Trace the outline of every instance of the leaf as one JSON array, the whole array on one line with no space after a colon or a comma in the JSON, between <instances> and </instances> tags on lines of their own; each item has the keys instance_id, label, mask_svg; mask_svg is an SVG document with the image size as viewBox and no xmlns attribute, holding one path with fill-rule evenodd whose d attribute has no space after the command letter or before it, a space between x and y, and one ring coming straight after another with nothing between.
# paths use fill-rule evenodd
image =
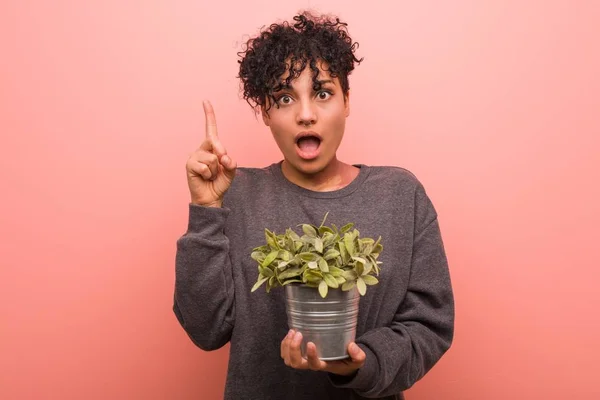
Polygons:
<instances>
[{"instance_id":1,"label":"leaf","mask_svg":"<svg viewBox=\"0 0 600 400\"><path fill-rule=\"evenodd\" d=\"M293 279L289 280L287 280L281 284L283 285L281 286L284 286L291 283L302 283L304 282L300 279Z\"/></svg>"},{"instance_id":2,"label":"leaf","mask_svg":"<svg viewBox=\"0 0 600 400\"><path fill-rule=\"evenodd\" d=\"M367 275L363 276L359 279L362 279L366 285L375 285L379 283L378 279L375 277L371 275Z\"/></svg>"},{"instance_id":3,"label":"leaf","mask_svg":"<svg viewBox=\"0 0 600 400\"><path fill-rule=\"evenodd\" d=\"M336 276L335 278L339 285L340 283L340 285L346 282L346 279L341 276Z\"/></svg>"},{"instance_id":4,"label":"leaf","mask_svg":"<svg viewBox=\"0 0 600 400\"><path fill-rule=\"evenodd\" d=\"M366 286L365 282L362 277L359 277L356 282L356 285L361 296L365 294L366 292Z\"/></svg>"},{"instance_id":5,"label":"leaf","mask_svg":"<svg viewBox=\"0 0 600 400\"><path fill-rule=\"evenodd\" d=\"M264 276L267 277L271 277L275 274L274 273L270 268L266 267L261 267L260 273Z\"/></svg>"},{"instance_id":6,"label":"leaf","mask_svg":"<svg viewBox=\"0 0 600 400\"><path fill-rule=\"evenodd\" d=\"M317 232L313 226L308 224L302 224L302 229L305 234L310 237L315 237L317 236Z\"/></svg>"},{"instance_id":7,"label":"leaf","mask_svg":"<svg viewBox=\"0 0 600 400\"><path fill-rule=\"evenodd\" d=\"M304 252L299 254L301 259L305 261L317 261L318 259L318 255L308 252Z\"/></svg>"},{"instance_id":8,"label":"leaf","mask_svg":"<svg viewBox=\"0 0 600 400\"><path fill-rule=\"evenodd\" d=\"M322 258L320 258L318 262L319 269L323 272L329 272L329 267L326 261Z\"/></svg>"},{"instance_id":9,"label":"leaf","mask_svg":"<svg viewBox=\"0 0 600 400\"><path fill-rule=\"evenodd\" d=\"M301 275L303 271L303 269L298 267L293 267L295 268L290 268L278 274L279 279L283 280L291 278L297 276Z\"/></svg>"},{"instance_id":10,"label":"leaf","mask_svg":"<svg viewBox=\"0 0 600 400\"><path fill-rule=\"evenodd\" d=\"M253 292L257 290L265 281L269 279L269 277L262 277L257 281L251 290L251 292Z\"/></svg>"},{"instance_id":11,"label":"leaf","mask_svg":"<svg viewBox=\"0 0 600 400\"><path fill-rule=\"evenodd\" d=\"M328 290L328 286L325 281L321 281L319 284L318 289L320 294L322 298L325 298L327 296Z\"/></svg>"},{"instance_id":12,"label":"leaf","mask_svg":"<svg viewBox=\"0 0 600 400\"><path fill-rule=\"evenodd\" d=\"M319 227L323 227L327 218L327 217L329 213L329 211L327 212L326 213L322 222Z\"/></svg>"},{"instance_id":13,"label":"leaf","mask_svg":"<svg viewBox=\"0 0 600 400\"><path fill-rule=\"evenodd\" d=\"M348 254L346 248L346 247L343 242L338 242L338 244L340 252L342 259L342 264L346 263L348 258Z\"/></svg>"},{"instance_id":14,"label":"leaf","mask_svg":"<svg viewBox=\"0 0 600 400\"><path fill-rule=\"evenodd\" d=\"M364 274L364 264L360 262L357 261L355 267L355 272L357 273L359 277Z\"/></svg>"},{"instance_id":15,"label":"leaf","mask_svg":"<svg viewBox=\"0 0 600 400\"><path fill-rule=\"evenodd\" d=\"M277 239L276 235L267 229L265 229L265 236L267 244L273 249L278 249L279 247L277 243Z\"/></svg>"},{"instance_id":16,"label":"leaf","mask_svg":"<svg viewBox=\"0 0 600 400\"><path fill-rule=\"evenodd\" d=\"M308 268L313 269L317 269L318 267L318 263L315 261L312 261L308 262Z\"/></svg>"},{"instance_id":17,"label":"leaf","mask_svg":"<svg viewBox=\"0 0 600 400\"><path fill-rule=\"evenodd\" d=\"M373 264L369 262L366 262L364 265L364 270L362 274L362 275L366 275L370 273L372 269Z\"/></svg>"},{"instance_id":18,"label":"leaf","mask_svg":"<svg viewBox=\"0 0 600 400\"><path fill-rule=\"evenodd\" d=\"M342 235L349 231L349 230L353 228L354 224L353 223L349 223L345 225L340 229L340 234L342 234Z\"/></svg>"},{"instance_id":19,"label":"leaf","mask_svg":"<svg viewBox=\"0 0 600 400\"><path fill-rule=\"evenodd\" d=\"M266 257L261 264L261 266L266 267L271 264L272 260L273 262L277 256L279 252L278 250L274 250L266 256Z\"/></svg>"},{"instance_id":20,"label":"leaf","mask_svg":"<svg viewBox=\"0 0 600 400\"><path fill-rule=\"evenodd\" d=\"M332 248L333 249L330 249L326 252L325 253L323 257L326 260L330 260L340 256L340 252Z\"/></svg>"},{"instance_id":21,"label":"leaf","mask_svg":"<svg viewBox=\"0 0 600 400\"><path fill-rule=\"evenodd\" d=\"M289 228L286 229L286 233L292 240L296 241L299 240L299 236L293 230Z\"/></svg>"},{"instance_id":22,"label":"leaf","mask_svg":"<svg viewBox=\"0 0 600 400\"><path fill-rule=\"evenodd\" d=\"M341 269L335 266L329 266L329 272L335 277L342 276L342 275L344 271Z\"/></svg>"},{"instance_id":23,"label":"leaf","mask_svg":"<svg viewBox=\"0 0 600 400\"><path fill-rule=\"evenodd\" d=\"M330 228L326 226L320 226L318 230L319 234L323 236L328 233L328 234L333 235L334 233L334 231Z\"/></svg>"},{"instance_id":24,"label":"leaf","mask_svg":"<svg viewBox=\"0 0 600 400\"><path fill-rule=\"evenodd\" d=\"M354 244L353 239L355 238L351 235L353 234L346 233L344 236L344 243L346 250L350 256L353 256L354 254Z\"/></svg>"},{"instance_id":25,"label":"leaf","mask_svg":"<svg viewBox=\"0 0 600 400\"><path fill-rule=\"evenodd\" d=\"M323 277L324 282L330 287L333 288L338 288L339 286L339 285L337 281L332 275L328 274L324 274Z\"/></svg>"},{"instance_id":26,"label":"leaf","mask_svg":"<svg viewBox=\"0 0 600 400\"><path fill-rule=\"evenodd\" d=\"M343 284L342 285L342 291L348 291L352 289L356 285L355 281L348 281Z\"/></svg>"},{"instance_id":27,"label":"leaf","mask_svg":"<svg viewBox=\"0 0 600 400\"><path fill-rule=\"evenodd\" d=\"M251 258L256 261L260 263L265 259L266 255L264 252L260 251L253 251L251 254Z\"/></svg>"},{"instance_id":28,"label":"leaf","mask_svg":"<svg viewBox=\"0 0 600 400\"><path fill-rule=\"evenodd\" d=\"M344 270L344 271L342 274L342 275L345 279L349 281L352 280L352 281L357 279L358 276L356 272L352 270Z\"/></svg>"},{"instance_id":29,"label":"leaf","mask_svg":"<svg viewBox=\"0 0 600 400\"><path fill-rule=\"evenodd\" d=\"M317 252L322 253L323 251L323 242L321 238L317 237L316 237L314 242L315 248Z\"/></svg>"},{"instance_id":30,"label":"leaf","mask_svg":"<svg viewBox=\"0 0 600 400\"><path fill-rule=\"evenodd\" d=\"M284 249L278 251L278 257L284 261L288 261L292 259L293 257L292 253L291 252Z\"/></svg>"}]
</instances>

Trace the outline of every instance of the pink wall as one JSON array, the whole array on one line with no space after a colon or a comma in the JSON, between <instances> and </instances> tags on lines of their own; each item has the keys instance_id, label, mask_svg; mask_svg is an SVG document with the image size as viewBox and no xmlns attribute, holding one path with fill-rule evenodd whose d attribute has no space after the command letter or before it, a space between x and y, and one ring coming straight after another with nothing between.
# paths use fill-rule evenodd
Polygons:
<instances>
[{"instance_id":1,"label":"pink wall","mask_svg":"<svg viewBox=\"0 0 600 400\"><path fill-rule=\"evenodd\" d=\"M439 211L456 292L457 320L455 345L438 366L409 392L409 399L495 400L514 399L598 399L600 391L597 385L600 328L597 291L600 160L600 50L600 7L596 1L461 1L380 2L369 9L344 1L247 2L133 1L76 2L60 0L0 2L0 181L2 185L0 224L0 399L218 399L222 394L228 349L206 354L192 346L171 312L175 242L186 226L188 196L184 172L185 159L204 136L201 99L210 98L216 109L222 140L241 165L261 166L279 159L270 135L238 96L236 52L245 34L254 34L259 26L308 6L339 13L348 23L366 61L352 75L352 112L340 157L350 162L401 165L413 170L427 187Z\"/></svg>"}]
</instances>

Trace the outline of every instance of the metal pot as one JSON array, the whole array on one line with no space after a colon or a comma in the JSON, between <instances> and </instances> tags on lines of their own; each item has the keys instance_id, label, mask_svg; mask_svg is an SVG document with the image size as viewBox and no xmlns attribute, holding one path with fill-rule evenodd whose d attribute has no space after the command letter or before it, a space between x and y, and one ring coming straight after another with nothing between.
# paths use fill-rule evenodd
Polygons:
<instances>
[{"instance_id":1,"label":"metal pot","mask_svg":"<svg viewBox=\"0 0 600 400\"><path fill-rule=\"evenodd\" d=\"M326 298L321 297L317 288L309 287L301 284L293 283L285 286L286 302L286 308L289 327L302 333L303 337L301 348L302 355L306 357L306 343L313 342L316 346L318 356L322 361L337 360L348 358L347 347L355 339L360 296L355 286L352 290L346 291L329 288Z\"/></svg>"}]
</instances>

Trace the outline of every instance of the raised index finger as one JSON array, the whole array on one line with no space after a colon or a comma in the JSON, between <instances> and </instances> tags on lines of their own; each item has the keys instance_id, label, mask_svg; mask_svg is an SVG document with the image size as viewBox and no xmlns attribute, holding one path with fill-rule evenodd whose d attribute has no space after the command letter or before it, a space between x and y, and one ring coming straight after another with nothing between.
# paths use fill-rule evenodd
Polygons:
<instances>
[{"instance_id":1,"label":"raised index finger","mask_svg":"<svg viewBox=\"0 0 600 400\"><path fill-rule=\"evenodd\" d=\"M212 105L209 101L204 101L203 106L205 115L206 125L206 139L212 139L218 137L216 123L216 119Z\"/></svg>"}]
</instances>

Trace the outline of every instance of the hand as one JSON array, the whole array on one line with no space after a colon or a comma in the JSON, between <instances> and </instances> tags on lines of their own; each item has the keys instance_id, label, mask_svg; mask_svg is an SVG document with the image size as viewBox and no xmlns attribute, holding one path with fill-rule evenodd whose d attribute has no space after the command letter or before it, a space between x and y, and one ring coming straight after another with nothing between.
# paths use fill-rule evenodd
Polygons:
<instances>
[{"instance_id":1,"label":"hand","mask_svg":"<svg viewBox=\"0 0 600 400\"><path fill-rule=\"evenodd\" d=\"M306 369L329 372L334 374L347 376L352 374L364 365L366 355L360 347L353 342L349 344L348 349L349 358L343 360L329 361L323 361L318 358L315 344L310 341L307 345L307 358L303 358L301 354L300 345L302 341L302 334L291 329L281 343L281 356L287 366L297 369Z\"/></svg>"},{"instance_id":2,"label":"hand","mask_svg":"<svg viewBox=\"0 0 600 400\"><path fill-rule=\"evenodd\" d=\"M205 139L200 146L189 158L186 164L187 179L192 203L206 206L221 207L224 194L229 188L235 175L237 164L227 155L227 151L218 138L215 114L210 102L206 101L203 104L206 123Z\"/></svg>"}]
</instances>

